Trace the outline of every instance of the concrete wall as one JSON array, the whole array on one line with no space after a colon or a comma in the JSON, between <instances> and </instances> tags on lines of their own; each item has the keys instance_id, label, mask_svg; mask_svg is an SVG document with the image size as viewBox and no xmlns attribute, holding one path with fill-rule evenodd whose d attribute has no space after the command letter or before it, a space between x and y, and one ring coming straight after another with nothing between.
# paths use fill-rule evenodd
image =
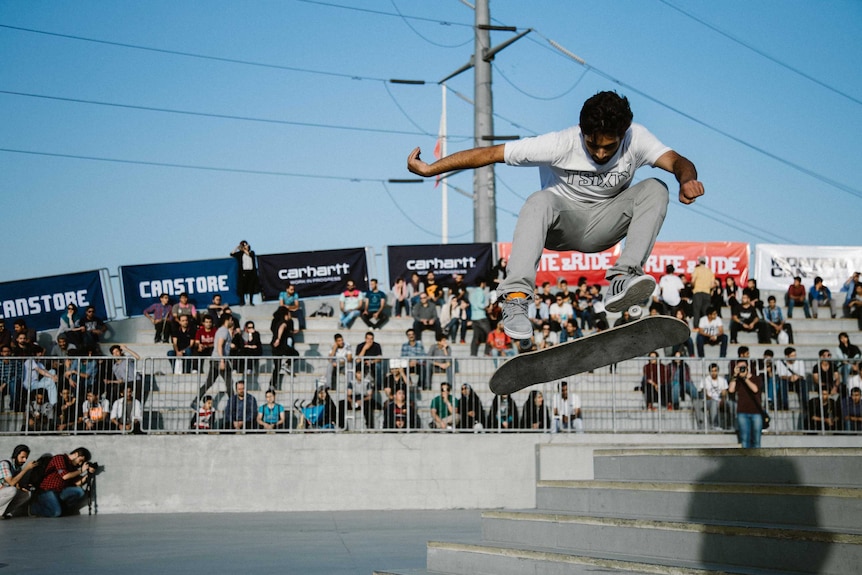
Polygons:
<instances>
[{"instance_id":1,"label":"concrete wall","mask_svg":"<svg viewBox=\"0 0 862 575\"><path fill-rule=\"evenodd\" d=\"M84 445L105 469L98 479L98 512L103 513L142 513L426 509L479 508L534 508L537 479L592 479L592 454L596 449L630 447L735 446L733 436L660 435L434 434L344 434L241 435L61 436L0 436L0 457L8 457L17 443L28 443L34 455L67 452ZM859 446L858 437L809 437L791 436L765 439L764 447Z\"/></svg>"}]
</instances>

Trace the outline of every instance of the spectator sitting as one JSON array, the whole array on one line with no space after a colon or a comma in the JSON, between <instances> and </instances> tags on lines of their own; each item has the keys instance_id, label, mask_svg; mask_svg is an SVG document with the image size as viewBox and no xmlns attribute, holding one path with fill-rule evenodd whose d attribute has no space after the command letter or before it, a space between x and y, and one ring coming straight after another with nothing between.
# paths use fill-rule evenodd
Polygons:
<instances>
[{"instance_id":1,"label":"spectator sitting","mask_svg":"<svg viewBox=\"0 0 862 575\"><path fill-rule=\"evenodd\" d=\"M265 394L266 402L259 407L257 417L257 424L260 429L268 430L285 429L285 408L280 404L275 402L276 396L276 391L270 387Z\"/></svg>"},{"instance_id":2,"label":"spectator sitting","mask_svg":"<svg viewBox=\"0 0 862 575\"><path fill-rule=\"evenodd\" d=\"M518 428L520 421L518 415L517 405L510 395L495 395L489 410L487 421L488 426L495 429L507 429L512 430Z\"/></svg>"},{"instance_id":3,"label":"spectator sitting","mask_svg":"<svg viewBox=\"0 0 862 575\"><path fill-rule=\"evenodd\" d=\"M91 458L90 451L80 446L69 454L62 454L54 456L47 465L35 499L31 506L31 513L36 516L49 517L59 517L65 513L73 513L78 510L85 497L85 492L82 487L94 470L88 463Z\"/></svg>"},{"instance_id":4,"label":"spectator sitting","mask_svg":"<svg viewBox=\"0 0 862 575\"><path fill-rule=\"evenodd\" d=\"M71 352L78 349L76 345L69 343L67 333L63 333L56 336L56 341L51 350L50 357L68 357Z\"/></svg>"},{"instance_id":5,"label":"spectator sitting","mask_svg":"<svg viewBox=\"0 0 862 575\"><path fill-rule=\"evenodd\" d=\"M223 303L223 299L221 294L213 294L211 302L207 307L206 314L213 318L214 323L217 323L226 309L230 307L228 304Z\"/></svg>"},{"instance_id":6,"label":"spectator sitting","mask_svg":"<svg viewBox=\"0 0 862 575\"><path fill-rule=\"evenodd\" d=\"M191 419L190 425L190 429L197 430L209 430L216 429L217 425L216 418L216 412L213 403L213 397L210 395L205 395L196 410Z\"/></svg>"},{"instance_id":7,"label":"spectator sitting","mask_svg":"<svg viewBox=\"0 0 862 575\"><path fill-rule=\"evenodd\" d=\"M495 328L488 336L487 342L488 346L488 355L494 357L509 357L514 356L516 352L512 344L512 339L505 333L503 323L499 322Z\"/></svg>"},{"instance_id":8,"label":"spectator sitting","mask_svg":"<svg viewBox=\"0 0 862 575\"><path fill-rule=\"evenodd\" d=\"M420 294L419 301L412 309L411 314L414 320L413 325L413 329L417 339L421 341L423 330L428 329L433 330L435 334L435 341L439 339L442 333L437 311L437 306L432 302L427 293Z\"/></svg>"},{"instance_id":9,"label":"spectator sitting","mask_svg":"<svg viewBox=\"0 0 862 575\"><path fill-rule=\"evenodd\" d=\"M815 386L819 386L826 387L832 395L840 393L842 381L840 371L837 364L833 362L831 352L827 349L821 349L818 354L819 360L814 366L812 372L812 381Z\"/></svg>"},{"instance_id":10,"label":"spectator sitting","mask_svg":"<svg viewBox=\"0 0 862 575\"><path fill-rule=\"evenodd\" d=\"M154 343L171 343L170 339L171 333L171 324L174 320L168 294L164 293L159 296L159 301L152 304L143 310L143 314L153 325L155 329Z\"/></svg>"},{"instance_id":11,"label":"spectator sitting","mask_svg":"<svg viewBox=\"0 0 862 575\"><path fill-rule=\"evenodd\" d=\"M30 392L39 389L45 389L47 392L47 401L53 405L57 402L58 389L57 384L59 379L55 370L46 370L44 364L40 361L44 354L44 349L38 345L34 345L31 349L35 356L28 359L24 362L22 388Z\"/></svg>"},{"instance_id":12,"label":"spectator sitting","mask_svg":"<svg viewBox=\"0 0 862 575\"><path fill-rule=\"evenodd\" d=\"M803 286L801 277L797 276L793 278L793 283L789 287L785 295L785 302L787 309L788 320L793 317L793 311L794 307L799 306L803 307L805 317L810 319L811 315L805 287Z\"/></svg>"},{"instance_id":13,"label":"spectator sitting","mask_svg":"<svg viewBox=\"0 0 862 575\"><path fill-rule=\"evenodd\" d=\"M172 345L172 349L167 352L168 356L173 358L182 357L191 357L194 351L193 344L195 341L195 332L191 326L191 316L184 314L177 318L177 321L172 324L173 326L171 337ZM192 368L192 360L183 360L178 373L189 373ZM177 368L174 359L171 360L172 368L176 372Z\"/></svg>"},{"instance_id":14,"label":"spectator sitting","mask_svg":"<svg viewBox=\"0 0 862 575\"><path fill-rule=\"evenodd\" d=\"M250 430L255 428L256 418L258 411L258 406L256 398L251 395L247 395L245 389L245 382L242 380L238 380L235 385L235 393L229 398L225 413L225 427L230 430L238 431L243 430Z\"/></svg>"},{"instance_id":15,"label":"spectator sitting","mask_svg":"<svg viewBox=\"0 0 862 575\"><path fill-rule=\"evenodd\" d=\"M843 317L847 318L852 317L849 305L855 296L856 286L860 284L860 272L854 272L843 284L840 291L845 294L844 300L842 307ZM0 337L2 337L2 332L0 332ZM0 343L2 343L2 339L0 339Z\"/></svg>"},{"instance_id":16,"label":"spectator sitting","mask_svg":"<svg viewBox=\"0 0 862 575\"><path fill-rule=\"evenodd\" d=\"M769 339L766 335L766 329L767 325L759 319L756 308L751 302L747 294L743 294L741 303L732 314L730 326L730 344L737 344L737 336L739 331L752 332L757 333L758 337L758 343L769 343Z\"/></svg>"},{"instance_id":17,"label":"spectator sitting","mask_svg":"<svg viewBox=\"0 0 862 575\"><path fill-rule=\"evenodd\" d=\"M789 347L784 349L785 358L775 364L775 373L777 377L776 404L776 409L789 409L788 396L788 390L792 388L796 389L800 399L800 406L803 412L807 411L808 401L808 385L804 360L796 360L797 354L795 348Z\"/></svg>"},{"instance_id":18,"label":"spectator sitting","mask_svg":"<svg viewBox=\"0 0 862 575\"><path fill-rule=\"evenodd\" d=\"M91 348L98 349L99 344L103 336L107 331L107 326L102 319L98 318L95 313L95 307L91 305L86 308L84 317L81 320L81 325L84 329L83 334L83 343L85 348Z\"/></svg>"},{"instance_id":19,"label":"spectator sitting","mask_svg":"<svg viewBox=\"0 0 862 575\"><path fill-rule=\"evenodd\" d=\"M54 417L56 409L54 404L47 401L45 390L40 389L36 391L34 398L31 402L28 409L27 430L37 432L50 431L54 430Z\"/></svg>"},{"instance_id":20,"label":"spectator sitting","mask_svg":"<svg viewBox=\"0 0 862 575\"><path fill-rule=\"evenodd\" d=\"M457 402L457 427L464 430L477 429L483 429L485 418L484 410L480 399L469 384L465 383L461 385L461 394L460 398Z\"/></svg>"},{"instance_id":21,"label":"spectator sitting","mask_svg":"<svg viewBox=\"0 0 862 575\"><path fill-rule=\"evenodd\" d=\"M18 318L13 323L13 330L12 339L13 351L16 356L31 355L29 346L34 345L37 337L36 330L27 326L26 321L22 318ZM22 333L25 337L24 341L19 337ZM20 345L25 342L25 345Z\"/></svg>"},{"instance_id":22,"label":"spectator sitting","mask_svg":"<svg viewBox=\"0 0 862 575\"><path fill-rule=\"evenodd\" d=\"M375 399L375 388L373 384L366 385L364 396L362 391L363 387L362 383L357 382L355 385L349 384L346 391L345 398L339 401L338 406L338 425L340 429L347 429L347 419L349 415L355 418L356 412L361 412L364 418L366 429L374 429L374 413L375 409L380 409L380 406ZM354 396L354 387L357 393Z\"/></svg>"},{"instance_id":23,"label":"spectator sitting","mask_svg":"<svg viewBox=\"0 0 862 575\"><path fill-rule=\"evenodd\" d=\"M306 329L306 323L305 314L301 304L300 299L293 284L288 283L284 291L280 292L279 297L279 303L280 307L284 307L290 314L290 316L297 319L300 331Z\"/></svg>"},{"instance_id":24,"label":"spectator sitting","mask_svg":"<svg viewBox=\"0 0 862 575\"><path fill-rule=\"evenodd\" d=\"M855 317L857 320L857 326L860 331L862 331L862 284L857 284L854 289L854 293L851 299L847 303L848 312L851 317Z\"/></svg>"},{"instance_id":25,"label":"spectator sitting","mask_svg":"<svg viewBox=\"0 0 862 575\"><path fill-rule=\"evenodd\" d=\"M20 389L22 374L22 361L12 357L12 348L8 344L0 346L0 406L2 406L3 394L8 394L10 398L10 409L13 411L23 411L18 404L20 396Z\"/></svg>"},{"instance_id":26,"label":"spectator sitting","mask_svg":"<svg viewBox=\"0 0 862 575\"><path fill-rule=\"evenodd\" d=\"M537 339L537 349L546 349L558 344L558 334L552 331L548 322L541 325L541 330Z\"/></svg>"},{"instance_id":27,"label":"spectator sitting","mask_svg":"<svg viewBox=\"0 0 862 575\"><path fill-rule=\"evenodd\" d=\"M719 410L726 397L729 385L727 381L724 377L719 376L719 366L715 363L709 364L709 375L702 380L698 386L699 395L705 399L706 403L706 409L709 418L708 423L710 429L721 429L719 422ZM703 427L703 410L695 408L695 415L699 429Z\"/></svg>"},{"instance_id":28,"label":"spectator sitting","mask_svg":"<svg viewBox=\"0 0 862 575\"><path fill-rule=\"evenodd\" d=\"M372 382L375 388L379 387L383 377L381 366L382 349L379 344L375 341L373 332L370 331L365 334L364 342L356 347L356 363L355 368L357 381L361 381L366 380ZM361 398L357 397L357 401Z\"/></svg>"},{"instance_id":29,"label":"spectator sitting","mask_svg":"<svg viewBox=\"0 0 862 575\"><path fill-rule=\"evenodd\" d=\"M448 338L442 333L436 344L431 351L431 369L433 373L440 373L445 374L446 379L450 381L454 380L454 364L452 357L451 349L448 343ZM429 374L429 388L431 384L430 379L431 374Z\"/></svg>"},{"instance_id":30,"label":"spectator sitting","mask_svg":"<svg viewBox=\"0 0 862 575\"><path fill-rule=\"evenodd\" d=\"M851 343L847 332L841 332L838 337L839 341L839 345L835 352L835 357L841 360L840 367L841 379L847 387L851 371L858 373L858 360L862 358L862 354L858 346Z\"/></svg>"},{"instance_id":31,"label":"spectator sitting","mask_svg":"<svg viewBox=\"0 0 862 575\"><path fill-rule=\"evenodd\" d=\"M258 358L263 355L263 348L260 333L256 331L255 325L253 321L247 321L243 329L239 335L239 344L232 354L245 358L249 357ZM237 371L248 375L257 374L259 370L259 359L242 359L237 362Z\"/></svg>"},{"instance_id":32,"label":"spectator sitting","mask_svg":"<svg viewBox=\"0 0 862 575\"><path fill-rule=\"evenodd\" d=\"M402 344L401 351L401 357L408 357L408 372L418 374L418 384L421 389L431 388L426 368L426 360L421 358L426 355L424 347L421 340L417 339L416 333L413 328L405 331L408 341Z\"/></svg>"},{"instance_id":33,"label":"spectator sitting","mask_svg":"<svg viewBox=\"0 0 862 575\"><path fill-rule=\"evenodd\" d=\"M432 419L431 423L431 427L437 429L452 429L455 423L454 418L457 411L458 404L458 400L451 395L451 387L450 383L443 381L440 386L440 395L432 399L430 406L430 411Z\"/></svg>"},{"instance_id":34,"label":"spectator sitting","mask_svg":"<svg viewBox=\"0 0 862 575\"><path fill-rule=\"evenodd\" d=\"M649 352L649 361L643 368L643 376L641 381L641 385L645 398L646 409L651 411L655 410L653 403L658 402L667 406L668 410L673 410L672 397L672 388L671 371L670 366L664 364L659 360L657 351Z\"/></svg>"},{"instance_id":35,"label":"spectator sitting","mask_svg":"<svg viewBox=\"0 0 862 575\"><path fill-rule=\"evenodd\" d=\"M443 305L444 291L443 286L436 283L435 274L430 271L426 274L425 287L425 291L428 296L428 301L436 307Z\"/></svg>"},{"instance_id":36,"label":"spectator sitting","mask_svg":"<svg viewBox=\"0 0 862 575\"><path fill-rule=\"evenodd\" d=\"M785 322L782 311L776 304L776 297L769 295L767 302L767 306L763 311L763 315L766 326L766 333L770 340L775 340L778 344L794 343L792 328L790 324ZM786 335L786 341L780 341L785 338L781 335L783 331Z\"/></svg>"},{"instance_id":37,"label":"spectator sitting","mask_svg":"<svg viewBox=\"0 0 862 575\"><path fill-rule=\"evenodd\" d=\"M80 420L80 429L86 431L99 431L108 429L110 416L110 406L107 399L99 399L98 395L92 390L87 390L86 399L82 405L82 414Z\"/></svg>"},{"instance_id":38,"label":"spectator sitting","mask_svg":"<svg viewBox=\"0 0 862 575\"><path fill-rule=\"evenodd\" d=\"M15 447L10 459L0 461L0 515L4 520L12 517L28 503L32 493L24 487L24 480L31 470L38 465L38 460L27 461L30 454L30 448L23 444Z\"/></svg>"},{"instance_id":39,"label":"spectator sitting","mask_svg":"<svg viewBox=\"0 0 862 575\"><path fill-rule=\"evenodd\" d=\"M530 390L528 398L525 402L522 411L520 429L535 430L550 429L551 425L548 407L544 405L543 394L538 390Z\"/></svg>"},{"instance_id":40,"label":"spectator sitting","mask_svg":"<svg viewBox=\"0 0 862 575\"><path fill-rule=\"evenodd\" d=\"M850 392L849 397L845 398L843 402L841 411L843 419L844 429L846 431L858 432L862 431L862 389L855 387Z\"/></svg>"},{"instance_id":41,"label":"spectator sitting","mask_svg":"<svg viewBox=\"0 0 862 575\"><path fill-rule=\"evenodd\" d=\"M317 429L333 429L338 420L337 406L330 396L328 386L322 385L316 389L314 396L308 406L303 409L303 413L310 425Z\"/></svg>"},{"instance_id":42,"label":"spectator sitting","mask_svg":"<svg viewBox=\"0 0 862 575\"><path fill-rule=\"evenodd\" d=\"M674 409L678 409L680 402L685 400L686 394L694 400L697 396L697 390L691 379L690 367L687 361L684 361L682 351L679 350L674 353L674 357L672 361L670 373L672 388L672 403Z\"/></svg>"},{"instance_id":43,"label":"spectator sitting","mask_svg":"<svg viewBox=\"0 0 862 575\"><path fill-rule=\"evenodd\" d=\"M342 334L338 333L333 336L334 342L329 354L330 362L331 365L328 384L330 388L337 389L337 384L340 376L344 376L349 381L348 375L349 367L352 368L353 358L353 353L351 345L345 342Z\"/></svg>"},{"instance_id":44,"label":"spectator sitting","mask_svg":"<svg viewBox=\"0 0 862 575\"><path fill-rule=\"evenodd\" d=\"M84 346L84 337L85 327L81 325L81 321L77 313L77 306L73 303L67 304L66 312L60 317L57 335L65 334L69 341L77 346Z\"/></svg>"},{"instance_id":45,"label":"spectator sitting","mask_svg":"<svg viewBox=\"0 0 862 575\"><path fill-rule=\"evenodd\" d=\"M56 409L55 419L57 431L69 431L77 428L78 410L77 398L71 394L71 390L67 387L60 390L60 397Z\"/></svg>"},{"instance_id":46,"label":"spectator sitting","mask_svg":"<svg viewBox=\"0 0 862 575\"><path fill-rule=\"evenodd\" d=\"M838 302L833 299L830 289L823 283L822 278L818 276L814 278L814 283L809 290L808 297L813 317L817 318L818 307L825 306L830 308L832 318L837 317Z\"/></svg>"},{"instance_id":47,"label":"spectator sitting","mask_svg":"<svg viewBox=\"0 0 862 575\"><path fill-rule=\"evenodd\" d=\"M120 392L122 388L127 387L131 388L134 386L138 387L137 392L139 398L144 391L139 385L140 381L136 371L136 362L141 361L141 356L123 344L110 346L110 353L114 359L111 368L111 377L104 379L106 397L111 401L118 399L122 395ZM128 353L133 359L131 359L124 354Z\"/></svg>"},{"instance_id":48,"label":"spectator sitting","mask_svg":"<svg viewBox=\"0 0 862 575\"><path fill-rule=\"evenodd\" d=\"M755 306L758 314L762 316L764 307L763 302L760 297L760 291L757 287L757 283L755 279L747 279L747 286L742 291L743 295L748 295L750 303Z\"/></svg>"},{"instance_id":49,"label":"spectator sitting","mask_svg":"<svg viewBox=\"0 0 862 575\"><path fill-rule=\"evenodd\" d=\"M580 328L578 328L576 322L572 321L573 322L567 322L564 329L559 334L559 343L565 343L584 336ZM629 314L627 309L623 314L620 319ZM617 324L619 324L619 320L618 320Z\"/></svg>"},{"instance_id":50,"label":"spectator sitting","mask_svg":"<svg viewBox=\"0 0 862 575\"><path fill-rule=\"evenodd\" d=\"M808 401L808 410L807 429L813 431L826 431L831 432L841 429L840 415L838 409L838 405L836 401L830 397L830 391L828 387L822 385L819 396L815 397Z\"/></svg>"},{"instance_id":51,"label":"spectator sitting","mask_svg":"<svg viewBox=\"0 0 862 575\"><path fill-rule=\"evenodd\" d=\"M172 308L171 314L176 322L181 316L185 316L189 317L189 325L193 328L193 333L197 330L198 312L194 304L190 303L188 294L184 292L179 295L179 301Z\"/></svg>"},{"instance_id":52,"label":"spectator sitting","mask_svg":"<svg viewBox=\"0 0 862 575\"><path fill-rule=\"evenodd\" d=\"M419 429L421 426L415 406L412 402L408 402L406 398L406 389L402 386L398 386L393 395L393 399L387 402L384 408L383 428L404 431L414 429Z\"/></svg>"},{"instance_id":53,"label":"spectator sitting","mask_svg":"<svg viewBox=\"0 0 862 575\"><path fill-rule=\"evenodd\" d=\"M354 280L348 280L346 284L346 288L339 298L339 305L341 313L338 325L339 328L350 329L354 321L362 312L363 299L362 293L357 289Z\"/></svg>"},{"instance_id":54,"label":"spectator sitting","mask_svg":"<svg viewBox=\"0 0 862 575\"><path fill-rule=\"evenodd\" d=\"M394 314L396 318L400 318L403 312L409 316L410 308L409 294L407 284L402 277L399 276L396 280L392 288L392 292L394 297Z\"/></svg>"},{"instance_id":55,"label":"spectator sitting","mask_svg":"<svg viewBox=\"0 0 862 575\"><path fill-rule=\"evenodd\" d=\"M564 430L572 429L579 433L584 433L584 428L581 409L581 401L579 396L575 393L569 394L568 385L567 381L561 381L558 390L554 397L553 408L553 423L552 432L555 433Z\"/></svg>"},{"instance_id":56,"label":"spectator sitting","mask_svg":"<svg viewBox=\"0 0 862 575\"><path fill-rule=\"evenodd\" d=\"M134 391L132 385L126 385L123 397L118 398L113 404L111 410L111 426L114 430L126 432L130 431L135 434L143 434L141 426L143 417L142 403L134 397Z\"/></svg>"},{"instance_id":57,"label":"spectator sitting","mask_svg":"<svg viewBox=\"0 0 862 575\"><path fill-rule=\"evenodd\" d=\"M285 307L279 307L274 313L271 328L272 338L271 343L272 355L279 357L298 357L299 353L293 346L293 328L290 313ZM282 379L284 374L293 375L293 360L274 359L271 386L276 389L280 389Z\"/></svg>"},{"instance_id":58,"label":"spectator sitting","mask_svg":"<svg viewBox=\"0 0 862 575\"><path fill-rule=\"evenodd\" d=\"M369 280L369 290L365 292L362 304L361 318L368 327L374 329L381 329L388 320L388 316L385 311L387 302L385 293L378 288L378 283L376 279Z\"/></svg>"},{"instance_id":59,"label":"spectator sitting","mask_svg":"<svg viewBox=\"0 0 862 575\"><path fill-rule=\"evenodd\" d=\"M711 307L707 311L707 315L701 318L696 330L697 331L696 342L698 357L704 357L704 345L720 345L720 357L726 357L728 341L727 335L724 332L722 321L719 317L715 308Z\"/></svg>"},{"instance_id":60,"label":"spectator sitting","mask_svg":"<svg viewBox=\"0 0 862 575\"><path fill-rule=\"evenodd\" d=\"M6 322L4 318L0 317L0 347L4 346L11 346L12 342L12 332L6 328Z\"/></svg>"}]
</instances>

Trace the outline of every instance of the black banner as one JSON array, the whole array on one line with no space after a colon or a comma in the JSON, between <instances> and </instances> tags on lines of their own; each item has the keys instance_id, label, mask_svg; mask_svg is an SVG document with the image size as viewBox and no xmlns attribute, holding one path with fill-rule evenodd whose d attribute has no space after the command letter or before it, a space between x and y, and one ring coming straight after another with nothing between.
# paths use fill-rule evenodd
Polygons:
<instances>
[{"instance_id":1,"label":"black banner","mask_svg":"<svg viewBox=\"0 0 862 575\"><path fill-rule=\"evenodd\" d=\"M492 244L487 243L465 244L389 246L387 250L389 278L392 285L399 276L408 281L414 271L424 278L429 271L434 273L438 284L448 287L454 274L463 274L466 285L476 285L479 279L488 275L492 265Z\"/></svg>"},{"instance_id":2,"label":"black banner","mask_svg":"<svg viewBox=\"0 0 862 575\"><path fill-rule=\"evenodd\" d=\"M368 268L365 248L354 248L350 249L317 251L258 256L258 266L262 292L266 300L275 300L288 283L295 285L298 294L303 298L310 297L338 295L346 289L347 280L353 280L359 289L363 290L367 289L367 280Z\"/></svg>"}]
</instances>

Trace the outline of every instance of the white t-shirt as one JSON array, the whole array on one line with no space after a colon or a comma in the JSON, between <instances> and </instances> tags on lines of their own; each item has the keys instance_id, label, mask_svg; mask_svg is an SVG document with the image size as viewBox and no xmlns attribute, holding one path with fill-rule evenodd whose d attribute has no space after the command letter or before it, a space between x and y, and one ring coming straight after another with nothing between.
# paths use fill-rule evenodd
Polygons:
<instances>
[{"instance_id":1,"label":"white t-shirt","mask_svg":"<svg viewBox=\"0 0 862 575\"><path fill-rule=\"evenodd\" d=\"M714 379L708 376L707 375L698 387L698 390L703 390L707 399L720 400L721 396L721 392L729 388L727 381L724 377L720 376Z\"/></svg>"},{"instance_id":2,"label":"white t-shirt","mask_svg":"<svg viewBox=\"0 0 862 575\"><path fill-rule=\"evenodd\" d=\"M561 196L576 201L600 202L616 196L630 185L636 169L644 165L653 166L660 157L671 149L663 144L642 125L633 123L624 135L620 147L608 163L602 164L595 163L585 148L580 127L576 126L559 131L506 143L504 150L505 164L516 166L540 166L541 187Z\"/></svg>"},{"instance_id":3,"label":"white t-shirt","mask_svg":"<svg viewBox=\"0 0 862 575\"><path fill-rule=\"evenodd\" d=\"M706 315L700 318L698 325L698 329L707 337L717 336L723 328L723 324L721 318L717 317L714 320L710 321Z\"/></svg>"},{"instance_id":4,"label":"white t-shirt","mask_svg":"<svg viewBox=\"0 0 862 575\"><path fill-rule=\"evenodd\" d=\"M678 305L681 301L680 292L685 286L681 279L677 276L673 274L668 274L661 277L659 283L661 298L667 305L674 307Z\"/></svg>"}]
</instances>

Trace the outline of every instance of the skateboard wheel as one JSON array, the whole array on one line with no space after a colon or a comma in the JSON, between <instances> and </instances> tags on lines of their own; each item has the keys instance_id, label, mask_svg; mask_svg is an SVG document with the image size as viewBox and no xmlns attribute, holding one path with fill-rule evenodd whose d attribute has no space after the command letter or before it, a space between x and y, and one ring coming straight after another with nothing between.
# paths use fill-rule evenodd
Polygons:
<instances>
[{"instance_id":1,"label":"skateboard wheel","mask_svg":"<svg viewBox=\"0 0 862 575\"><path fill-rule=\"evenodd\" d=\"M519 340L519 350L522 352L530 351L532 349L533 343L532 339L521 339L523 340Z\"/></svg>"},{"instance_id":2,"label":"skateboard wheel","mask_svg":"<svg viewBox=\"0 0 862 575\"><path fill-rule=\"evenodd\" d=\"M636 319L640 318L643 314L643 308L638 305L632 305L628 310L629 314L632 319Z\"/></svg>"}]
</instances>

